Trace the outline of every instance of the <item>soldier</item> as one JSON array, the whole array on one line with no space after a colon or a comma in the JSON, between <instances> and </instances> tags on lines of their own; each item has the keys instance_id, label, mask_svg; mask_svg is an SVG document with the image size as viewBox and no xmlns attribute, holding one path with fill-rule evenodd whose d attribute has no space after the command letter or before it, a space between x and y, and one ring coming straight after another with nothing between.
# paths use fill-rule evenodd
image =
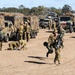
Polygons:
<instances>
[{"instance_id":1,"label":"soldier","mask_svg":"<svg viewBox=\"0 0 75 75\"><path fill-rule=\"evenodd\" d=\"M26 34L26 21L25 24L23 26L23 34L24 40L27 40L26 37L27 39Z\"/></svg>"},{"instance_id":2,"label":"soldier","mask_svg":"<svg viewBox=\"0 0 75 75\"><path fill-rule=\"evenodd\" d=\"M50 30L52 26L52 22L51 18L48 22L49 30Z\"/></svg>"},{"instance_id":3,"label":"soldier","mask_svg":"<svg viewBox=\"0 0 75 75\"><path fill-rule=\"evenodd\" d=\"M26 40L19 40L20 47L18 48L20 49L27 50L26 44Z\"/></svg>"},{"instance_id":4,"label":"soldier","mask_svg":"<svg viewBox=\"0 0 75 75\"><path fill-rule=\"evenodd\" d=\"M56 40L55 47L55 53L54 64L55 62L55 65L57 60L59 65L60 63L60 53L61 45L59 45L59 43L62 44L57 40L59 40L58 36L60 35L57 35L56 39L55 42ZM56 47L56 45L57 45L57 46Z\"/></svg>"},{"instance_id":5,"label":"soldier","mask_svg":"<svg viewBox=\"0 0 75 75\"><path fill-rule=\"evenodd\" d=\"M54 62L55 64L57 60L59 65L60 63L60 47L58 48L56 48L56 41L58 41L57 37L58 37L57 31L54 31L52 35L51 33L48 39L48 47L49 45L52 50L54 47L55 51L55 55ZM48 54L51 52L48 51L46 55L48 58Z\"/></svg>"},{"instance_id":6,"label":"soldier","mask_svg":"<svg viewBox=\"0 0 75 75\"><path fill-rule=\"evenodd\" d=\"M14 50L19 49L19 45L20 46L18 41L13 41L9 43L9 48L6 50Z\"/></svg>"},{"instance_id":7,"label":"soldier","mask_svg":"<svg viewBox=\"0 0 75 75\"><path fill-rule=\"evenodd\" d=\"M57 32L59 31L54 31L55 37L55 44L54 48L55 50L55 56L54 61L55 65L57 60L59 65L60 63L60 55L61 43L61 39L58 37L60 36Z\"/></svg>"},{"instance_id":8,"label":"soldier","mask_svg":"<svg viewBox=\"0 0 75 75\"><path fill-rule=\"evenodd\" d=\"M56 38L54 33L52 34L50 34L48 40L48 47L50 50L48 50L47 54L46 55L47 58L50 52L51 49L52 50L53 50L55 43L55 38Z\"/></svg>"},{"instance_id":9,"label":"soldier","mask_svg":"<svg viewBox=\"0 0 75 75\"><path fill-rule=\"evenodd\" d=\"M54 30L58 29L56 27L56 23L55 20L52 20L52 29Z\"/></svg>"},{"instance_id":10,"label":"soldier","mask_svg":"<svg viewBox=\"0 0 75 75\"><path fill-rule=\"evenodd\" d=\"M23 38L23 26L20 22L20 25L17 30L18 35L17 36L18 40L22 40Z\"/></svg>"},{"instance_id":11,"label":"soldier","mask_svg":"<svg viewBox=\"0 0 75 75\"><path fill-rule=\"evenodd\" d=\"M31 30L29 25L26 21L26 31L27 43L30 39L30 32Z\"/></svg>"}]
</instances>

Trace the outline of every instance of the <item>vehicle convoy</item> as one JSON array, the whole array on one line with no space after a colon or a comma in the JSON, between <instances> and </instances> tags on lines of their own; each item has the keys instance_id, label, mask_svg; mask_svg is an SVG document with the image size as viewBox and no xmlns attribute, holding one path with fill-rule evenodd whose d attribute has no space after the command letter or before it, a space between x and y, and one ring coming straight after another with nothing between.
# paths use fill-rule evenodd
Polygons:
<instances>
[{"instance_id":1,"label":"vehicle convoy","mask_svg":"<svg viewBox=\"0 0 75 75\"><path fill-rule=\"evenodd\" d=\"M30 34L31 38L37 37L36 36L39 31L39 20L37 16L25 16L24 14L18 13L10 13L4 12L0 12L0 26L5 28L2 29L2 30L4 33L4 41L8 42L10 37L11 38L14 36L16 36L17 39L17 35L16 32L17 34L17 29L20 24L24 24L26 20L27 22L29 19L29 24L31 29ZM13 29L13 30L12 31L12 29ZM11 36L11 34L12 34L12 35Z\"/></svg>"},{"instance_id":2,"label":"vehicle convoy","mask_svg":"<svg viewBox=\"0 0 75 75\"><path fill-rule=\"evenodd\" d=\"M30 28L31 28L30 34L31 38L35 38L37 34L39 32L39 18L37 16L25 16L23 17L23 21L25 23L25 22L28 22L28 24L30 25ZM29 22L28 22L29 21Z\"/></svg>"},{"instance_id":3,"label":"vehicle convoy","mask_svg":"<svg viewBox=\"0 0 75 75\"><path fill-rule=\"evenodd\" d=\"M68 32L73 32L73 22L71 17L69 16L60 16L59 19L59 25L63 25L61 26Z\"/></svg>"}]
</instances>

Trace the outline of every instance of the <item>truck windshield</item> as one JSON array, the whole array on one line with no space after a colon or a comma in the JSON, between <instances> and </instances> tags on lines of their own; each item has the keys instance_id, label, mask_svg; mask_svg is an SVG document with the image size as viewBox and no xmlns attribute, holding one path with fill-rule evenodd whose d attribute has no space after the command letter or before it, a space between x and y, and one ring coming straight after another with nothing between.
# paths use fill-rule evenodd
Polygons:
<instances>
[{"instance_id":1,"label":"truck windshield","mask_svg":"<svg viewBox=\"0 0 75 75\"><path fill-rule=\"evenodd\" d=\"M60 21L69 21L70 19L70 17L60 17Z\"/></svg>"}]
</instances>

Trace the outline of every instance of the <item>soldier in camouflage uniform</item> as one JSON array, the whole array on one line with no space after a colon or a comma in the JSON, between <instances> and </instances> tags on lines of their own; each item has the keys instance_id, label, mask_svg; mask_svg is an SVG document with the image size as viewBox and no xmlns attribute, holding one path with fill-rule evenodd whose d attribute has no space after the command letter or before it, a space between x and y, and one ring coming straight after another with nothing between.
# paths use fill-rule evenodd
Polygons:
<instances>
[{"instance_id":1,"label":"soldier in camouflage uniform","mask_svg":"<svg viewBox=\"0 0 75 75\"><path fill-rule=\"evenodd\" d=\"M23 34L24 40L27 40L26 33L26 21L25 24L23 26Z\"/></svg>"},{"instance_id":2,"label":"soldier in camouflage uniform","mask_svg":"<svg viewBox=\"0 0 75 75\"><path fill-rule=\"evenodd\" d=\"M46 55L47 58L50 53L50 51L51 50L53 50L55 43L55 38L54 34L50 34L48 40L48 47L50 50L48 50L47 54Z\"/></svg>"},{"instance_id":3,"label":"soldier in camouflage uniform","mask_svg":"<svg viewBox=\"0 0 75 75\"><path fill-rule=\"evenodd\" d=\"M52 29L54 30L58 29L56 27L56 23L55 20L52 20Z\"/></svg>"},{"instance_id":4,"label":"soldier in camouflage uniform","mask_svg":"<svg viewBox=\"0 0 75 75\"><path fill-rule=\"evenodd\" d=\"M50 30L52 26L52 22L51 18L48 22L49 30Z\"/></svg>"},{"instance_id":5,"label":"soldier in camouflage uniform","mask_svg":"<svg viewBox=\"0 0 75 75\"><path fill-rule=\"evenodd\" d=\"M19 49L19 45L20 46L18 41L13 41L9 43L9 48L6 50L14 50Z\"/></svg>"},{"instance_id":6,"label":"soldier in camouflage uniform","mask_svg":"<svg viewBox=\"0 0 75 75\"><path fill-rule=\"evenodd\" d=\"M22 40L23 38L23 25L21 23L20 25L17 29L17 33L18 35L17 36L18 40Z\"/></svg>"},{"instance_id":7,"label":"soldier in camouflage uniform","mask_svg":"<svg viewBox=\"0 0 75 75\"><path fill-rule=\"evenodd\" d=\"M22 50L27 50L26 43L26 41L24 40L21 40L17 41L13 41L9 43L9 48L6 50L19 50L24 49Z\"/></svg>"},{"instance_id":8,"label":"soldier in camouflage uniform","mask_svg":"<svg viewBox=\"0 0 75 75\"><path fill-rule=\"evenodd\" d=\"M54 31L52 35L51 33L48 39L48 47L49 45L52 50L54 47L55 53L54 63L56 63L57 60L59 65L60 63L60 48L56 48L55 44L56 46L56 43L57 40L56 39L58 35L57 32L58 31ZM48 51L46 56L48 57L49 51Z\"/></svg>"},{"instance_id":9,"label":"soldier in camouflage uniform","mask_svg":"<svg viewBox=\"0 0 75 75\"><path fill-rule=\"evenodd\" d=\"M30 39L30 32L31 30L29 25L26 21L26 31L27 43Z\"/></svg>"},{"instance_id":10,"label":"soldier in camouflage uniform","mask_svg":"<svg viewBox=\"0 0 75 75\"><path fill-rule=\"evenodd\" d=\"M23 50L27 50L26 44L26 40L19 40L20 48L19 46L20 51L22 49Z\"/></svg>"}]
</instances>

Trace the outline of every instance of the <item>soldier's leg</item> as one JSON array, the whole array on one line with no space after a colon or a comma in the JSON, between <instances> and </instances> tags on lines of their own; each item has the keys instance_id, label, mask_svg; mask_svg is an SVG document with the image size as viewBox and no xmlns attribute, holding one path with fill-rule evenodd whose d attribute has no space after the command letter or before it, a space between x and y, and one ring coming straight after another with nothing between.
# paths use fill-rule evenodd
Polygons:
<instances>
[{"instance_id":1,"label":"soldier's leg","mask_svg":"<svg viewBox=\"0 0 75 75\"><path fill-rule=\"evenodd\" d=\"M0 52L2 49L2 42L0 42Z\"/></svg>"},{"instance_id":2,"label":"soldier's leg","mask_svg":"<svg viewBox=\"0 0 75 75\"><path fill-rule=\"evenodd\" d=\"M20 32L20 40L24 39L23 38L23 34L24 33Z\"/></svg>"},{"instance_id":3,"label":"soldier's leg","mask_svg":"<svg viewBox=\"0 0 75 75\"><path fill-rule=\"evenodd\" d=\"M27 40L27 36L25 31L24 34L24 40Z\"/></svg>"},{"instance_id":4,"label":"soldier's leg","mask_svg":"<svg viewBox=\"0 0 75 75\"><path fill-rule=\"evenodd\" d=\"M13 50L13 46L10 42L9 47L12 51Z\"/></svg>"},{"instance_id":5,"label":"soldier's leg","mask_svg":"<svg viewBox=\"0 0 75 75\"><path fill-rule=\"evenodd\" d=\"M64 47L63 41L62 40L61 45L63 49Z\"/></svg>"},{"instance_id":6,"label":"soldier's leg","mask_svg":"<svg viewBox=\"0 0 75 75\"><path fill-rule=\"evenodd\" d=\"M28 42L30 39L30 34L28 32Z\"/></svg>"},{"instance_id":7,"label":"soldier's leg","mask_svg":"<svg viewBox=\"0 0 75 75\"><path fill-rule=\"evenodd\" d=\"M27 50L27 47L25 46L24 45L23 50Z\"/></svg>"},{"instance_id":8,"label":"soldier's leg","mask_svg":"<svg viewBox=\"0 0 75 75\"><path fill-rule=\"evenodd\" d=\"M27 37L27 43L30 39L30 34L28 33L26 33Z\"/></svg>"},{"instance_id":9,"label":"soldier's leg","mask_svg":"<svg viewBox=\"0 0 75 75\"><path fill-rule=\"evenodd\" d=\"M58 55L57 56L58 64L60 64L60 47L57 52Z\"/></svg>"},{"instance_id":10,"label":"soldier's leg","mask_svg":"<svg viewBox=\"0 0 75 75\"><path fill-rule=\"evenodd\" d=\"M56 63L58 55L57 51L55 51L55 54L54 63Z\"/></svg>"},{"instance_id":11,"label":"soldier's leg","mask_svg":"<svg viewBox=\"0 0 75 75\"><path fill-rule=\"evenodd\" d=\"M48 47L48 52L46 53L46 57L48 57L48 55L52 52L49 50L53 50L53 49L52 45L51 47Z\"/></svg>"}]
</instances>

